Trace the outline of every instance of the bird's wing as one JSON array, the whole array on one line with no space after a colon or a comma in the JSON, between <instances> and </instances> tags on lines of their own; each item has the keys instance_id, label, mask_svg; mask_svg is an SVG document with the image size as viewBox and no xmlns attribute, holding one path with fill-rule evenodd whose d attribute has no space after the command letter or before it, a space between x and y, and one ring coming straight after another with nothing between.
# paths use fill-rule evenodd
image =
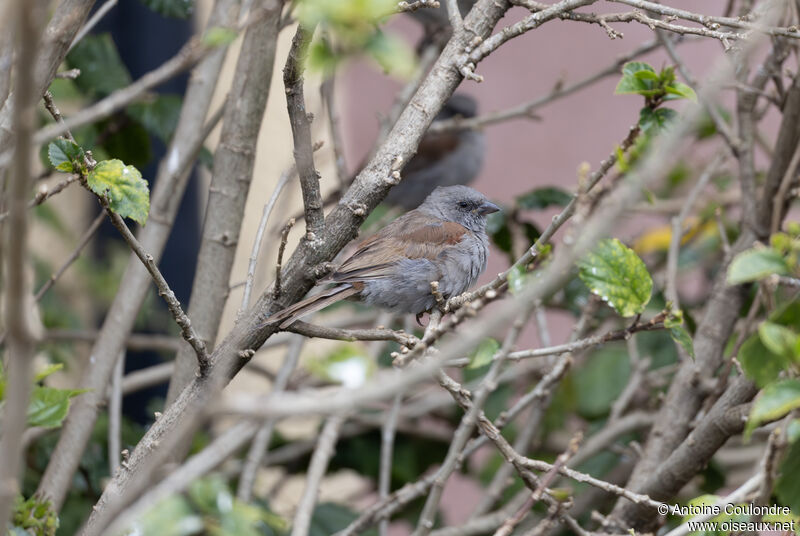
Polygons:
<instances>
[{"instance_id":1,"label":"bird's wing","mask_svg":"<svg viewBox=\"0 0 800 536\"><path fill-rule=\"evenodd\" d=\"M427 259L434 261L443 252L461 242L468 230L458 223L434 219L415 210L408 213L388 225L378 233L362 242L357 249L339 268L330 278L335 282L356 282L385 277L394 273L398 263L405 259Z\"/></svg>"}]
</instances>

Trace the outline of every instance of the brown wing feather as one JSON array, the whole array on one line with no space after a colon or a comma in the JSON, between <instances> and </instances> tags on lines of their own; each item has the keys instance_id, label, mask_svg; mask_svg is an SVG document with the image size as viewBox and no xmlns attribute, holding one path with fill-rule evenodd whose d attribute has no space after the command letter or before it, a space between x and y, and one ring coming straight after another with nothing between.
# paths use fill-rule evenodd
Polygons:
<instances>
[{"instance_id":1,"label":"brown wing feather","mask_svg":"<svg viewBox=\"0 0 800 536\"><path fill-rule=\"evenodd\" d=\"M349 282L383 277L391 273L396 263L404 259L414 259L425 258L433 260L441 253L443 247L452 246L459 243L467 232L466 228L454 222L437 220L416 211L411 211L388 225L378 233L362 242L354 254L349 257L331 277L334 281Z\"/></svg>"}]
</instances>

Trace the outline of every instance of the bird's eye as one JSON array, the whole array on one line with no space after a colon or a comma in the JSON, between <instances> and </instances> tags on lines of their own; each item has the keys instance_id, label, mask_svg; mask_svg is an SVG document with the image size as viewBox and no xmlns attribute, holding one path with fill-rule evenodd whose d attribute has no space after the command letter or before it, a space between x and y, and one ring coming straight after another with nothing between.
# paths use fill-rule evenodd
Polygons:
<instances>
[{"instance_id":1,"label":"bird's eye","mask_svg":"<svg viewBox=\"0 0 800 536\"><path fill-rule=\"evenodd\" d=\"M465 201L462 201L458 203L459 207L465 209L469 207L469 203Z\"/></svg>"}]
</instances>

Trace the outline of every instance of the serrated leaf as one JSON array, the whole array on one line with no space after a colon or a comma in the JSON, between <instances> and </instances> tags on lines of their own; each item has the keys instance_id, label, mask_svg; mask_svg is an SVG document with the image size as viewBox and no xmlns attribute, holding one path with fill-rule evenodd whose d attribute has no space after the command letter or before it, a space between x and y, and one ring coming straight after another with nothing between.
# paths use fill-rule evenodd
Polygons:
<instances>
[{"instance_id":1,"label":"serrated leaf","mask_svg":"<svg viewBox=\"0 0 800 536\"><path fill-rule=\"evenodd\" d=\"M223 27L213 27L207 30L203 36L203 41L205 45L214 48L228 45L234 41L238 35L236 31L232 29Z\"/></svg>"},{"instance_id":2,"label":"serrated leaf","mask_svg":"<svg viewBox=\"0 0 800 536\"><path fill-rule=\"evenodd\" d=\"M650 65L645 62L632 61L624 64L622 68L622 73L628 75L634 75L639 72L643 71L647 71L651 72L655 75L655 70Z\"/></svg>"},{"instance_id":3,"label":"serrated leaf","mask_svg":"<svg viewBox=\"0 0 800 536\"><path fill-rule=\"evenodd\" d=\"M603 299L623 317L630 317L642 312L649 301L651 296L653 281L644 263L633 250L624 245L617 239L607 239L600 242L597 248L579 263L579 276L591 291Z\"/></svg>"},{"instance_id":4,"label":"serrated leaf","mask_svg":"<svg viewBox=\"0 0 800 536\"><path fill-rule=\"evenodd\" d=\"M28 426L37 426L47 428L52 428L60 426L68 412L71 398L87 391L85 390L79 390L57 389L48 387L36 386L32 392L27 414Z\"/></svg>"},{"instance_id":5,"label":"serrated leaf","mask_svg":"<svg viewBox=\"0 0 800 536\"><path fill-rule=\"evenodd\" d=\"M800 379L784 379L767 385L757 397L751 410L745 430L745 438L749 438L753 430L763 423L781 418L792 410L800 407Z\"/></svg>"},{"instance_id":6,"label":"serrated leaf","mask_svg":"<svg viewBox=\"0 0 800 536\"><path fill-rule=\"evenodd\" d=\"M152 10L166 17L169 17L185 19L191 15L194 9L194 0L141 0L143 4Z\"/></svg>"},{"instance_id":7,"label":"serrated leaf","mask_svg":"<svg viewBox=\"0 0 800 536\"><path fill-rule=\"evenodd\" d=\"M753 248L740 253L733 259L728 269L727 278L728 284L735 285L758 280L774 274L783 275L789 275L789 270L785 260L779 253L771 248Z\"/></svg>"},{"instance_id":8,"label":"serrated leaf","mask_svg":"<svg viewBox=\"0 0 800 536\"><path fill-rule=\"evenodd\" d=\"M667 108L660 108L653 110L648 107L644 107L640 111L639 125L643 131L657 133L669 126L676 118L677 114L674 110Z\"/></svg>"},{"instance_id":9,"label":"serrated leaf","mask_svg":"<svg viewBox=\"0 0 800 536\"><path fill-rule=\"evenodd\" d=\"M106 33L98 35L86 35L67 56L67 61L70 67L80 69L81 73L75 80L76 85L83 91L106 95L131 83L131 77L120 57L110 34Z\"/></svg>"},{"instance_id":10,"label":"serrated leaf","mask_svg":"<svg viewBox=\"0 0 800 536\"><path fill-rule=\"evenodd\" d=\"M500 348L499 342L492 338L488 338L481 341L473 355L471 357L467 369L476 369L484 366L492 362L494 356Z\"/></svg>"},{"instance_id":11,"label":"serrated leaf","mask_svg":"<svg viewBox=\"0 0 800 536\"><path fill-rule=\"evenodd\" d=\"M689 86L680 82L675 81L665 87L666 92L679 98L684 98L692 101L697 103L697 96L694 90Z\"/></svg>"},{"instance_id":12,"label":"serrated leaf","mask_svg":"<svg viewBox=\"0 0 800 536\"><path fill-rule=\"evenodd\" d=\"M75 143L69 140L62 138L57 138L48 145L48 158L51 164L56 170L69 173L77 170L81 166L75 162L83 157L83 150Z\"/></svg>"},{"instance_id":13,"label":"serrated leaf","mask_svg":"<svg viewBox=\"0 0 800 536\"><path fill-rule=\"evenodd\" d=\"M564 207L571 201L573 196L569 193L559 188L550 186L546 187L537 188L516 197L516 202L519 207L525 210L543 209L552 206Z\"/></svg>"},{"instance_id":14,"label":"serrated leaf","mask_svg":"<svg viewBox=\"0 0 800 536\"><path fill-rule=\"evenodd\" d=\"M682 326L674 326L669 328L671 338L683 348L692 359L695 359L695 354L692 339L687 330Z\"/></svg>"},{"instance_id":15,"label":"serrated leaf","mask_svg":"<svg viewBox=\"0 0 800 536\"><path fill-rule=\"evenodd\" d=\"M616 87L614 93L617 94L637 94L647 97L654 96L660 92L660 90L654 89L652 84L648 81L632 75L626 75L621 78Z\"/></svg>"},{"instance_id":16,"label":"serrated leaf","mask_svg":"<svg viewBox=\"0 0 800 536\"><path fill-rule=\"evenodd\" d=\"M113 159L100 162L88 175L87 182L92 191L101 196L108 194L109 203L112 210L121 216L130 218L144 226L149 212L149 190L147 182L143 179L140 172L134 166L126 166L121 160Z\"/></svg>"}]
</instances>

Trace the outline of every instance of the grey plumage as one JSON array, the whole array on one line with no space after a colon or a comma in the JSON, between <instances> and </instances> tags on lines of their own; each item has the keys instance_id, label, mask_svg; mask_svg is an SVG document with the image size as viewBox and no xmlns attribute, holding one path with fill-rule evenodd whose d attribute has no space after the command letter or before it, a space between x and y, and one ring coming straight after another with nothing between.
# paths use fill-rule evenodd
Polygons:
<instances>
[{"instance_id":1,"label":"grey plumage","mask_svg":"<svg viewBox=\"0 0 800 536\"><path fill-rule=\"evenodd\" d=\"M433 308L436 303L429 283L439 281L439 290L445 299L460 294L473 285L486 267L489 241L485 231L486 216L499 208L469 186L438 187L418 208L400 217L360 244L357 250L333 273L319 284L332 283L336 285L279 312L268 318L267 323L278 323L283 328L303 316L347 297L356 297L368 305L380 307L397 313L418 315Z\"/></svg>"}]
</instances>

